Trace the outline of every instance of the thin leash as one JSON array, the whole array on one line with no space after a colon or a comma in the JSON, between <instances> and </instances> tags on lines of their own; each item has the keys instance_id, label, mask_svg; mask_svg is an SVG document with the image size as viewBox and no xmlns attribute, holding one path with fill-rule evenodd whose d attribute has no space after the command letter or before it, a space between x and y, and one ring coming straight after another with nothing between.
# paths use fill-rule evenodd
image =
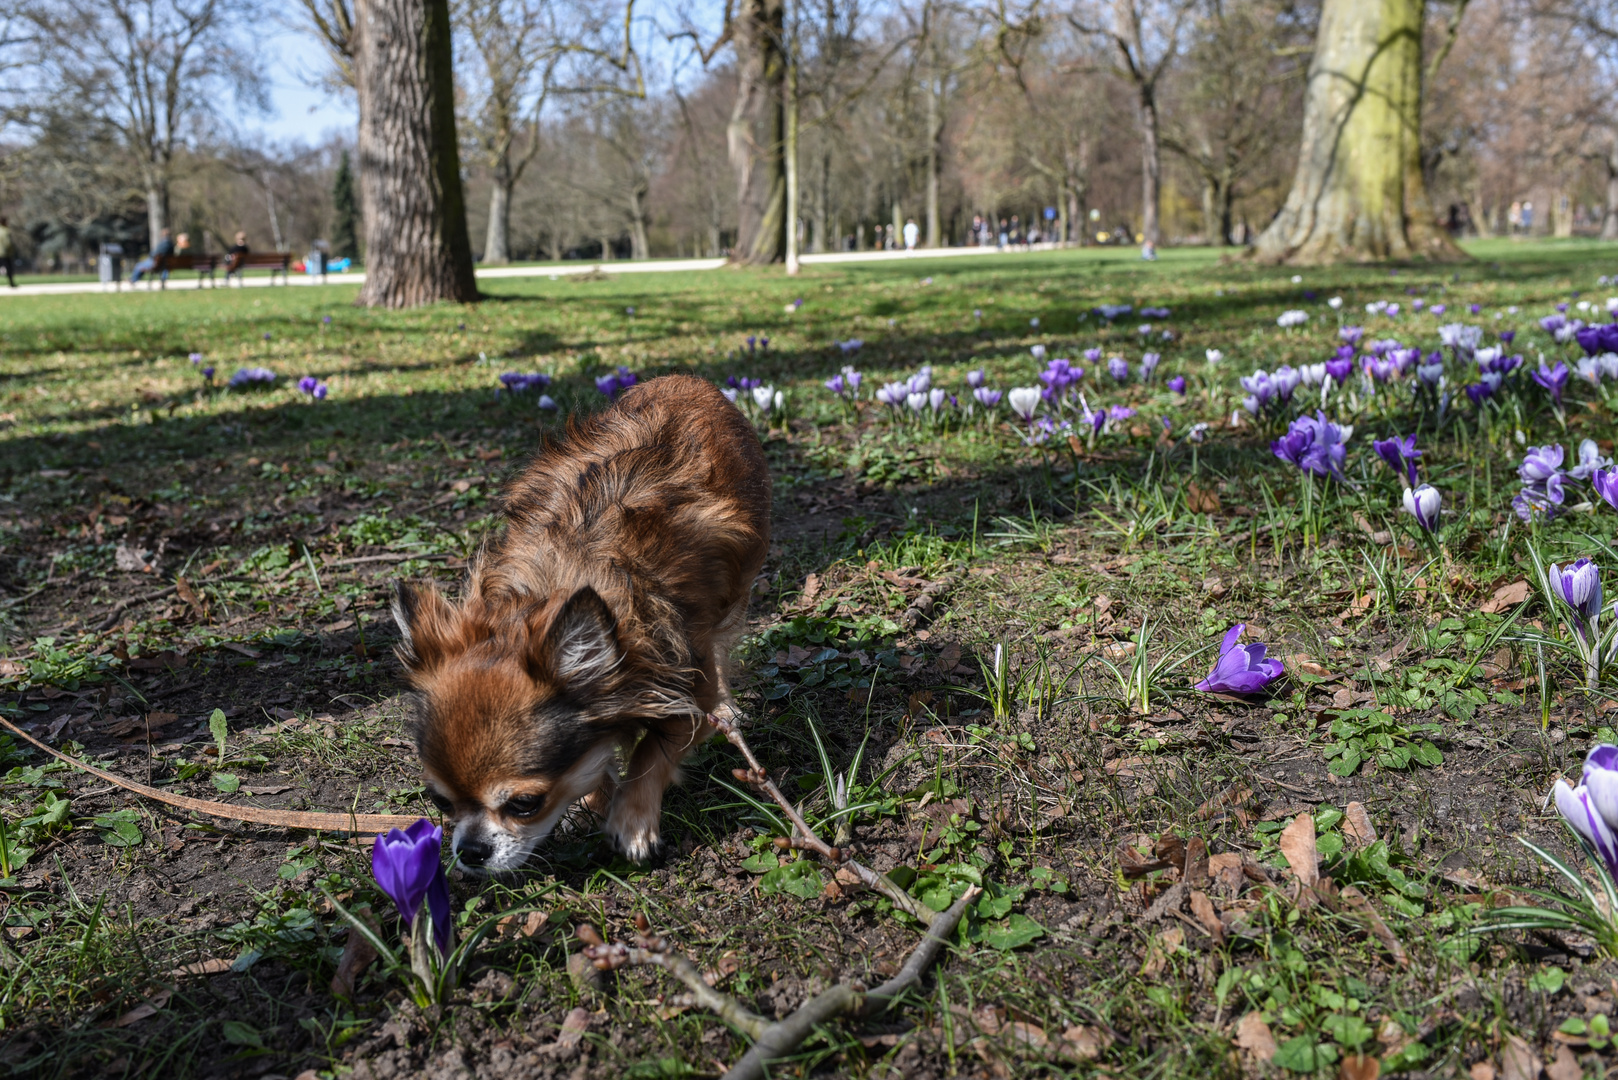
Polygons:
<instances>
[{"instance_id":1,"label":"thin leash","mask_svg":"<svg viewBox=\"0 0 1618 1080\"><path fill-rule=\"evenodd\" d=\"M0 724L35 747L71 766L140 796L175 807L227 820L291 828L350 833L380 832L395 828L404 829L418 821L420 816L305 812L238 806L173 794L126 779L64 754L35 738L1 715Z\"/></svg>"}]
</instances>

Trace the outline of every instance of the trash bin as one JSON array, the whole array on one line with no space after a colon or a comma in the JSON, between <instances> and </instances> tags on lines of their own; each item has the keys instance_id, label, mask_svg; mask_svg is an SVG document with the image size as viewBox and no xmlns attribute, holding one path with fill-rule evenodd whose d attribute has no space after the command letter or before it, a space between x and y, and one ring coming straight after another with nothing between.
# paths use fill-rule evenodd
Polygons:
<instances>
[{"instance_id":1,"label":"trash bin","mask_svg":"<svg viewBox=\"0 0 1618 1080\"><path fill-rule=\"evenodd\" d=\"M110 283L117 289L121 288L122 278L122 265L123 247L118 244L102 244L98 258L98 269L99 281L103 286Z\"/></svg>"}]
</instances>

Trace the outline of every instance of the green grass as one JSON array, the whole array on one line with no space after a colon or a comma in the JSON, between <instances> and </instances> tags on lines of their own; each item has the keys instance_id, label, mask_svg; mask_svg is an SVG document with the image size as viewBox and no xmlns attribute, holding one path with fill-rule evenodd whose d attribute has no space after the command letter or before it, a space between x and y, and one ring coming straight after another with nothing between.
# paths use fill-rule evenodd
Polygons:
<instances>
[{"instance_id":1,"label":"green grass","mask_svg":"<svg viewBox=\"0 0 1618 1080\"><path fill-rule=\"evenodd\" d=\"M616 369L759 378L785 392L787 420L758 418L776 483L776 535L738 686L753 745L815 819L833 813L829 782L863 752L855 843L877 868L909 867L934 901L976 875L991 885L947 965L887 1024L829 1027L792 1068L823 1075L1238 1076L1251 1066L1236 1026L1256 1013L1280 1048L1270 1072L1335 1076L1340 1055L1362 1048L1392 1070L1449 1076L1493 1055L1509 1034L1554 1057L1550 1034L1571 1017L1610 1015L1615 964L1575 938L1467 932L1487 906L1553 883L1513 837L1571 850L1541 798L1595 740L1613 739L1610 680L1590 695L1556 616L1532 595L1524 612L1480 610L1542 557L1612 556L1610 507L1525 527L1510 512L1523 445L1613 438L1606 396L1574 377L1560 418L1528 379L1479 413L1459 393L1441 429L1403 393L1355 399L1346 484L1304 482L1268 448L1296 412L1228 427L1242 374L1329 357L1340 320L1435 349L1440 321L1517 329L1513 351L1563 355L1536 325L1559 302L1605 301L1618 250L1588 242L1490 242L1466 266L1276 270L1202 251L1166 251L1155 265L1118 250L813 266L793 280L773 270L492 280L483 304L395 313L353 308L353 287L5 298L0 365L0 709L126 775L211 799L224 772L266 805L429 813L402 729L406 712L385 605L395 577L454 579L497 520L497 486L560 421L527 396L495 395L500 372L545 372L564 412L603 405L593 378ZM21 857L0 885L0 1065L15 1075L235 1075L255 1068L429 1072L453 1049L470 1065L541 1052L576 1003L596 1013L584 1045L591 1075L684 1075L736 1060L745 1043L652 973L624 972L604 990L569 979L570 927L586 921L621 939L639 912L767 1015L840 978L879 979L915 943L915 930L868 894L826 895L821 871L781 871L761 890L779 823L735 793L729 747L703 747L665 806L666 854L649 868L624 864L581 822L516 881L453 884L466 924L518 903L541 908L545 927L488 944L456 1002L423 1014L376 968L347 1002L327 991L345 937L319 888L382 912L363 849L340 839L221 825L132 801L0 739L0 819ZM926 364L956 394L979 366L997 389L1035 384L1037 344L1054 356L1163 354L1155 383L1119 386L1087 360L1086 400L1138 411L1096 439L1028 446L1008 417L890 418L869 392ZM1222 633L1238 621L1292 669L1273 696L1247 703L1194 692ZM1124 872L1193 839L1270 869L1278 887L1215 879L1198 887L1229 920L1212 936L1166 869ZM1447 512L1438 554L1419 545L1371 439L1415 430ZM1287 886L1281 831L1300 812L1314 813L1324 874L1368 896L1389 938L1350 905L1300 903ZM1108 324L1089 311L1108 302L1171 308L1145 345L1133 315ZM820 386L847 361L865 373L866 402L851 410ZM281 377L268 391L222 390L233 370L261 364ZM1380 840L1358 848L1341 812L1363 802ZM203 721L217 705L230 713L225 762ZM154 574L118 570L119 548L156 558ZM306 373L331 387L319 403L292 387ZM1397 321L1363 313L1375 299L1406 305ZM1301 330L1275 325L1293 307L1312 313ZM1163 895L1188 905L1144 922ZM1065 1031L1100 1055L1061 1050ZM1417 297L1447 316L1407 313Z\"/></svg>"}]
</instances>

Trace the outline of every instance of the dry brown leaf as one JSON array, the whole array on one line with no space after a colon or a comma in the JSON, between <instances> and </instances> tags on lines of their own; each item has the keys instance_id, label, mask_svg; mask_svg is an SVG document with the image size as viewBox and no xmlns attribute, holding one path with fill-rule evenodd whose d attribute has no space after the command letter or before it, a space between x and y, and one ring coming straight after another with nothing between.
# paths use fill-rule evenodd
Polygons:
<instances>
[{"instance_id":1,"label":"dry brown leaf","mask_svg":"<svg viewBox=\"0 0 1618 1080\"><path fill-rule=\"evenodd\" d=\"M1553 1059L1545 1068L1547 1080L1583 1080L1584 1072L1572 1050L1567 1045L1557 1045Z\"/></svg>"},{"instance_id":2,"label":"dry brown leaf","mask_svg":"<svg viewBox=\"0 0 1618 1080\"><path fill-rule=\"evenodd\" d=\"M1339 1076L1341 1080L1378 1080L1380 1073L1380 1060L1374 1056L1359 1054L1357 1055L1345 1055L1341 1062Z\"/></svg>"},{"instance_id":3,"label":"dry brown leaf","mask_svg":"<svg viewBox=\"0 0 1618 1080\"><path fill-rule=\"evenodd\" d=\"M1194 481L1189 481L1186 488L1186 504L1189 511L1194 514L1199 513L1217 514L1221 512L1222 506L1217 491L1203 489Z\"/></svg>"},{"instance_id":4,"label":"dry brown leaf","mask_svg":"<svg viewBox=\"0 0 1618 1080\"><path fill-rule=\"evenodd\" d=\"M1259 1013L1255 1011L1245 1015L1238 1024L1235 1042L1239 1048L1249 1053L1260 1062L1269 1062L1277 1051L1277 1044L1269 1027L1263 1020Z\"/></svg>"},{"instance_id":5,"label":"dry brown leaf","mask_svg":"<svg viewBox=\"0 0 1618 1080\"><path fill-rule=\"evenodd\" d=\"M217 974L230 970L233 960L226 958L210 958L205 960L181 965L170 972L171 977L193 976Z\"/></svg>"},{"instance_id":6,"label":"dry brown leaf","mask_svg":"<svg viewBox=\"0 0 1618 1080\"><path fill-rule=\"evenodd\" d=\"M1087 1026L1070 1026L1065 1028L1054 1048L1059 1055L1073 1060L1084 1061L1096 1060L1113 1042L1112 1034L1104 1029Z\"/></svg>"},{"instance_id":7,"label":"dry brown leaf","mask_svg":"<svg viewBox=\"0 0 1618 1080\"><path fill-rule=\"evenodd\" d=\"M1520 580L1497 588L1491 599L1480 606L1480 612L1491 614L1496 614L1522 603L1528 599L1530 592L1529 583L1525 580Z\"/></svg>"},{"instance_id":8,"label":"dry brown leaf","mask_svg":"<svg viewBox=\"0 0 1618 1080\"><path fill-rule=\"evenodd\" d=\"M804 587L799 602L801 606L807 607L813 605L821 590L822 580L818 574L810 573L805 579Z\"/></svg>"},{"instance_id":9,"label":"dry brown leaf","mask_svg":"<svg viewBox=\"0 0 1618 1080\"><path fill-rule=\"evenodd\" d=\"M257 796L274 795L283 793L292 789L293 785L286 785L244 786L239 789L243 792Z\"/></svg>"},{"instance_id":10,"label":"dry brown leaf","mask_svg":"<svg viewBox=\"0 0 1618 1080\"><path fill-rule=\"evenodd\" d=\"M1542 1069L1542 1064L1538 1056L1524 1039L1516 1035L1509 1035L1500 1050L1500 1080L1538 1080Z\"/></svg>"},{"instance_id":11,"label":"dry brown leaf","mask_svg":"<svg viewBox=\"0 0 1618 1080\"><path fill-rule=\"evenodd\" d=\"M1481 1061L1471 1066L1468 1073L1471 1080L1497 1080L1497 1074L1493 1065L1486 1061Z\"/></svg>"},{"instance_id":12,"label":"dry brown leaf","mask_svg":"<svg viewBox=\"0 0 1618 1080\"><path fill-rule=\"evenodd\" d=\"M1190 896L1190 907L1192 913L1216 944L1224 941L1224 927L1208 895L1201 891L1193 891Z\"/></svg>"},{"instance_id":13,"label":"dry brown leaf","mask_svg":"<svg viewBox=\"0 0 1618 1080\"><path fill-rule=\"evenodd\" d=\"M1184 946L1185 932L1180 926L1173 926L1161 932L1149 943L1148 956L1142 967L1142 974L1148 977L1156 976L1166 968L1170 957Z\"/></svg>"},{"instance_id":14,"label":"dry brown leaf","mask_svg":"<svg viewBox=\"0 0 1618 1080\"><path fill-rule=\"evenodd\" d=\"M1363 804L1358 801L1350 801L1346 807L1342 833L1356 847L1364 847L1377 841L1376 831Z\"/></svg>"},{"instance_id":15,"label":"dry brown leaf","mask_svg":"<svg viewBox=\"0 0 1618 1080\"><path fill-rule=\"evenodd\" d=\"M578 1046L590 1025L592 1015L583 1007L576 1007L565 1017L555 1044L560 1048L570 1050Z\"/></svg>"},{"instance_id":16,"label":"dry brown leaf","mask_svg":"<svg viewBox=\"0 0 1618 1080\"><path fill-rule=\"evenodd\" d=\"M1223 815L1231 809L1245 804L1252 798L1253 792L1250 787L1235 785L1213 796L1198 807L1193 816L1195 820L1204 821Z\"/></svg>"},{"instance_id":17,"label":"dry brown leaf","mask_svg":"<svg viewBox=\"0 0 1618 1080\"><path fill-rule=\"evenodd\" d=\"M132 1009L122 1014L113 1021L110 1026L120 1028L129 1026L154 1015L167 1004L171 996L171 992L163 989Z\"/></svg>"},{"instance_id":18,"label":"dry brown leaf","mask_svg":"<svg viewBox=\"0 0 1618 1080\"><path fill-rule=\"evenodd\" d=\"M1210 867L1210 859L1206 842L1199 837L1193 837L1185 843L1182 879L1193 888L1205 888L1209 881Z\"/></svg>"},{"instance_id":19,"label":"dry brown leaf","mask_svg":"<svg viewBox=\"0 0 1618 1080\"><path fill-rule=\"evenodd\" d=\"M1288 861L1290 872L1307 888L1311 889L1319 882L1315 824L1311 814L1300 814L1280 833L1279 848Z\"/></svg>"},{"instance_id":20,"label":"dry brown leaf","mask_svg":"<svg viewBox=\"0 0 1618 1080\"><path fill-rule=\"evenodd\" d=\"M1136 768L1150 764L1151 758L1137 756L1125 758L1116 758L1105 763L1105 771L1112 775L1124 777L1134 777L1138 775Z\"/></svg>"},{"instance_id":21,"label":"dry brown leaf","mask_svg":"<svg viewBox=\"0 0 1618 1080\"><path fill-rule=\"evenodd\" d=\"M549 914L535 910L529 913L519 931L523 937L532 937L548 922Z\"/></svg>"},{"instance_id":22,"label":"dry brown leaf","mask_svg":"<svg viewBox=\"0 0 1618 1080\"><path fill-rule=\"evenodd\" d=\"M363 934L351 928L342 953L338 967L329 984L330 991L335 998L352 999L358 982L366 970L379 954ZM363 905L356 910L357 917L363 919L375 929L368 907Z\"/></svg>"}]
</instances>

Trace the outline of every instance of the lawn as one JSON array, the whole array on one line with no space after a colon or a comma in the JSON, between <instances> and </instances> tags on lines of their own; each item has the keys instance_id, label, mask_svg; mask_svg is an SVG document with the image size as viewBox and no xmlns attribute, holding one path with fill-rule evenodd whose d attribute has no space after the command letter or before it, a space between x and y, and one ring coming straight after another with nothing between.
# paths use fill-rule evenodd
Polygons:
<instances>
[{"instance_id":1,"label":"lawn","mask_svg":"<svg viewBox=\"0 0 1618 1080\"><path fill-rule=\"evenodd\" d=\"M166 791L246 806L437 816L419 784L388 601L396 579L455 581L498 519L499 487L569 413L605 407L598 376L689 371L737 389L764 442L775 480L774 537L735 680L748 737L775 781L829 834L843 776L855 855L936 909L982 886L942 961L899 1006L872 1020L828 1023L772 1076L1537 1076L1605 1075L1618 983L1610 921L1497 930L1526 904L1568 913L1571 891L1523 839L1599 878L1545 797L1614 731L1613 671L1589 681L1565 606L1540 595L1535 565L1589 556L1612 570L1614 510L1575 469L1582 440L1611 456L1614 378L1569 376L1558 402L1531 374L1585 354L1541 325L1553 314L1604 324L1618 249L1589 242L1492 242L1463 267L1281 271L1181 250L1150 264L1116 250L807 267L799 278L754 271L490 280L483 304L399 313L354 309L354 287L0 298L0 714L69 754ZM614 854L582 810L520 875L493 881L450 873L455 919L464 932L507 910L442 1003L417 1005L402 974L375 962L342 994L331 986L352 935L338 910L370 909L386 942L403 930L371 876L370 838L234 824L144 801L0 734L0 1074L23 1076L675 1077L720 1074L749 1043L656 967L600 973L582 963L580 932L628 942L641 918L737 1001L773 1020L838 982L892 976L921 935L916 921L811 859L776 853L783 820L731 776L743 758L720 739L697 751L664 808L664 850L645 867ZM1236 623L1287 670L1253 694L1197 691ZM1404 484L1371 443L1413 433L1443 510L1432 535L1401 508ZM1457 321L1525 363L1493 378L1438 331ZM1303 367L1331 360L1347 326L1363 327L1350 376L1324 386ZM1521 497L1528 447L1565 447L1557 478ZM1354 429L1338 457L1292 422L1315 411ZM847 364L863 374L855 395L822 385ZM913 376L918 408L875 398ZM507 372L547 374L544 388L504 391ZM1305 375L1287 402L1273 386L1284 365ZM260 366L274 384L229 387L235 372ZM1277 456L1271 440L1330 473L1317 477ZM1071 387L1056 357L1087 369Z\"/></svg>"}]
</instances>

